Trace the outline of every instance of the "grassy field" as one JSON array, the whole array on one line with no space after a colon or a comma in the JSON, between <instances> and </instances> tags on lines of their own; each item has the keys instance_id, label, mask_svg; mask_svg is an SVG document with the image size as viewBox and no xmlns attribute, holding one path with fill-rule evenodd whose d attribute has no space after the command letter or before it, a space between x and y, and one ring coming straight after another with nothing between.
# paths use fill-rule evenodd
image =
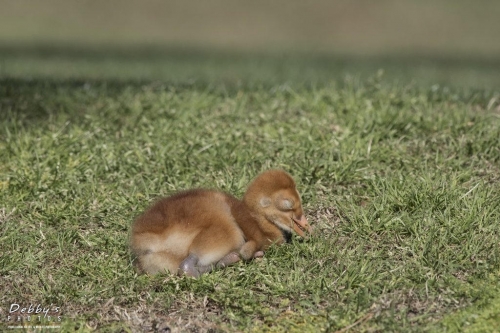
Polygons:
<instances>
[{"instance_id":1,"label":"grassy field","mask_svg":"<svg viewBox=\"0 0 500 333\"><path fill-rule=\"evenodd\" d=\"M145 330L166 324L179 331L200 329L293 331L314 330L334 331L356 324L356 331L420 331L454 323L441 319L459 309L476 304L488 308L489 300L498 296L500 220L500 124L498 91L386 84L376 75L365 80L340 80L324 86L295 88L285 85L212 85L94 81L1 79L1 180L1 316L6 317L10 304L23 302L59 305L65 329ZM270 250L263 260L231 267L195 280L168 276L137 276L131 267L127 244L130 221L154 199L190 187L210 187L241 195L249 180L263 170L276 166L288 170L297 179L307 215L317 232L311 239Z\"/></svg>"},{"instance_id":2,"label":"grassy field","mask_svg":"<svg viewBox=\"0 0 500 333\"><path fill-rule=\"evenodd\" d=\"M57 7L78 31L77 12L97 19L85 34L39 29L51 14L38 8L22 19L35 22L8 34L6 28L19 24L5 17L22 10L29 3L19 0L0 15L0 72L0 330L15 326L53 326L64 332L142 332L171 330L175 332L348 332L499 332L500 320L500 65L497 44L476 38L457 28L447 39L437 34L422 54L397 51L396 34L384 40L398 52L382 52L376 47L343 44L351 53L328 53L318 40L317 52L265 50L265 44L280 40L284 46L291 40L275 31L260 47L210 48L198 45L135 44L142 36L124 33L115 45L88 43L87 38L108 22L94 12ZM217 188L241 197L249 180L268 168L284 168L295 177L307 216L316 231L313 237L270 249L264 258L210 273L197 280L166 275L142 276L134 273L128 248L129 225L155 199L192 187ZM453 34L462 35L479 52L455 54ZM472 18L479 14L462 3L448 13L469 12ZM390 8L406 12L388 0L376 14ZM27 308L26 313L10 313L12 303ZM148 27L153 35L174 23ZM468 26L497 27L475 19ZM35 42L27 38L36 32L47 39ZM166 42L190 38L166 34ZM34 313L38 305L49 310L48 315ZM131 2L125 1L124 12L113 19L122 20ZM290 22L301 22L301 17L289 14ZM485 1L486 8L497 8L495 1ZM139 30L132 19L128 32ZM424 13L425 9L414 3L412 9ZM76 44L59 40L72 37ZM353 32L353 41L364 34ZM447 6L433 5L436 12ZM322 32L319 22L313 33Z\"/></svg>"}]
</instances>

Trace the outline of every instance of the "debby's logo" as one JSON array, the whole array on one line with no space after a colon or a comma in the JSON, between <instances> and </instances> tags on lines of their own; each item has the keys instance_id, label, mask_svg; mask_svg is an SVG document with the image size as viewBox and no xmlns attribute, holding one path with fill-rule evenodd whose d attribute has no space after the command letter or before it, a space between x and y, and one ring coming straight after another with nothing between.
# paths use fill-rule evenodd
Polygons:
<instances>
[{"instance_id":1,"label":"debby's logo","mask_svg":"<svg viewBox=\"0 0 500 333\"><path fill-rule=\"evenodd\" d=\"M31 321L35 320L42 321L62 321L61 313L61 308L52 304L49 306L45 306L41 304L25 304L11 303L9 310L9 314L7 317L7 321Z\"/></svg>"}]
</instances>

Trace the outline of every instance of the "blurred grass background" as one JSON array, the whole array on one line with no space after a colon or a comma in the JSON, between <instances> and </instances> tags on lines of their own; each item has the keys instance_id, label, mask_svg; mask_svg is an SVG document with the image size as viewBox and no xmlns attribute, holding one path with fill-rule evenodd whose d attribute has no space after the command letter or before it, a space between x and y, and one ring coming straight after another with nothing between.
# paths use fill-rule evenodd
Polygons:
<instances>
[{"instance_id":1,"label":"blurred grass background","mask_svg":"<svg viewBox=\"0 0 500 333\"><path fill-rule=\"evenodd\" d=\"M179 1L162 1L158 0L140 1L125 0L117 1L75 1L51 0L40 2L19 0L1 2L2 8L0 15L0 41L15 43L75 43L99 45L148 44L156 45L175 44L184 46L230 48L246 50L291 50L332 52L343 54L381 55L396 54L426 54L454 56L463 55L500 56L500 44L498 40L500 2L486 0L474 2L459 0L418 1L404 0L356 1L294 0L256 1L240 1L217 0L206 2L189 0Z\"/></svg>"},{"instance_id":2,"label":"blurred grass background","mask_svg":"<svg viewBox=\"0 0 500 333\"><path fill-rule=\"evenodd\" d=\"M500 1L484 0L479 2L442 0L434 1L387 0L376 1L301 1L297 0L255 1L149 1L71 1L53 0L38 2L24 0L2 1L0 15L0 77L35 78L57 78L169 80L179 82L250 82L303 82L321 83L351 75L365 77L383 68L388 79L426 84L442 84L465 87L495 88L500 86Z\"/></svg>"}]
</instances>

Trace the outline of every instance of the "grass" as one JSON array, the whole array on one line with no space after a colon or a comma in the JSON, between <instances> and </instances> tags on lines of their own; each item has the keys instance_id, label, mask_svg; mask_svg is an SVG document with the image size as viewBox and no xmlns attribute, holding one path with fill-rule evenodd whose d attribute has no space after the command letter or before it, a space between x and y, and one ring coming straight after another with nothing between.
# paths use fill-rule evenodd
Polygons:
<instances>
[{"instance_id":1,"label":"grass","mask_svg":"<svg viewBox=\"0 0 500 333\"><path fill-rule=\"evenodd\" d=\"M383 77L382 72L361 76L312 75L310 81L286 74L281 84L260 75L258 70L245 79L248 68L277 69L274 62L252 67L246 61L228 72L241 80L208 70L212 67L203 65L197 81L180 71L175 79L137 80L105 78L115 72L104 63L91 65L102 70L102 78L40 74L28 79L26 73L4 75L0 82L0 276L0 315L5 326L10 304L60 306L62 331L157 331L167 326L176 331L318 331L333 332L350 328L356 331L457 331L497 323L500 226L500 96L498 90L465 88L448 84L432 85ZM309 221L317 228L313 238L269 250L263 259L217 271L196 280L165 275L139 277L132 268L127 244L132 219L157 198L191 187L217 188L241 197L247 183L262 170L277 167L286 169L296 178ZM184 60L196 67L199 59Z\"/></svg>"},{"instance_id":2,"label":"grass","mask_svg":"<svg viewBox=\"0 0 500 333\"><path fill-rule=\"evenodd\" d=\"M441 0L422 2L409 0L354 1L294 0L255 1L247 3L224 0L214 0L205 4L195 0L173 1L151 0L145 3L134 0L120 0L120 10L112 3L96 2L92 3L82 2L70 3L63 0L49 0L43 3L24 0L13 1L0 0L0 42L28 44L39 42L51 43L70 42L74 44L93 45L104 49L112 45L174 44L203 46L212 49L226 48L250 51L258 49L267 51L277 49L333 52L347 56L357 55L384 55L388 53L419 55L484 55L499 59L500 45L497 37L500 31L497 14L500 10L500 2L493 0L482 1L480 6L465 0Z\"/></svg>"},{"instance_id":3,"label":"grass","mask_svg":"<svg viewBox=\"0 0 500 333\"><path fill-rule=\"evenodd\" d=\"M58 0L41 4L19 0L2 3L0 19L0 330L24 325L23 331L72 332L167 332L167 326L174 332L498 332L500 297L500 86L498 2L486 1L480 6L464 1L441 0L431 3L389 0L372 3L312 1L236 3L219 0L205 6L197 2L122 1L118 12L112 3L86 2L71 4ZM215 271L197 280L166 275L142 276L134 273L128 248L129 225L156 198L194 187L216 188L241 197L249 180L267 168L284 168L296 178L308 219L317 232L309 239L270 249L262 259ZM10 314L14 302L26 311ZM49 312L35 313L38 305Z\"/></svg>"},{"instance_id":4,"label":"grass","mask_svg":"<svg viewBox=\"0 0 500 333\"><path fill-rule=\"evenodd\" d=\"M399 86L414 86L443 88L480 89L489 92L500 89L500 62L496 53L485 56L475 55L471 56L407 53L389 53L381 55L348 55L310 52L260 51L245 51L211 50L197 47L163 46L107 46L60 44L26 44L0 43L0 76L21 80L64 80L71 85L81 85L93 82L113 86L123 87L124 83L145 84L155 81L180 87L215 88L230 90L264 88L271 89L283 85L292 88L311 88L329 86L333 80L337 86L368 80L377 80Z\"/></svg>"},{"instance_id":5,"label":"grass","mask_svg":"<svg viewBox=\"0 0 500 333\"><path fill-rule=\"evenodd\" d=\"M472 306L450 315L444 318L436 329L441 331L445 330L449 332L458 332L462 331L475 332L499 332L498 324L500 321L499 315L500 311L500 302L498 286L498 279L499 275L498 272L489 275L486 281L475 281L475 288L484 288L482 291L483 297Z\"/></svg>"}]
</instances>

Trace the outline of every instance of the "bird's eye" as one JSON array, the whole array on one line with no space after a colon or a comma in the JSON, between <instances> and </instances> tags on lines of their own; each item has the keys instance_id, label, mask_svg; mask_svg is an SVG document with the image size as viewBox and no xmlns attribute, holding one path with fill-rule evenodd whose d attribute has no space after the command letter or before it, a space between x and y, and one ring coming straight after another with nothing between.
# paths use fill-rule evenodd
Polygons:
<instances>
[{"instance_id":1,"label":"bird's eye","mask_svg":"<svg viewBox=\"0 0 500 333\"><path fill-rule=\"evenodd\" d=\"M285 211L289 211L293 209L293 201L289 199L283 199L278 202L278 208L281 210Z\"/></svg>"}]
</instances>

